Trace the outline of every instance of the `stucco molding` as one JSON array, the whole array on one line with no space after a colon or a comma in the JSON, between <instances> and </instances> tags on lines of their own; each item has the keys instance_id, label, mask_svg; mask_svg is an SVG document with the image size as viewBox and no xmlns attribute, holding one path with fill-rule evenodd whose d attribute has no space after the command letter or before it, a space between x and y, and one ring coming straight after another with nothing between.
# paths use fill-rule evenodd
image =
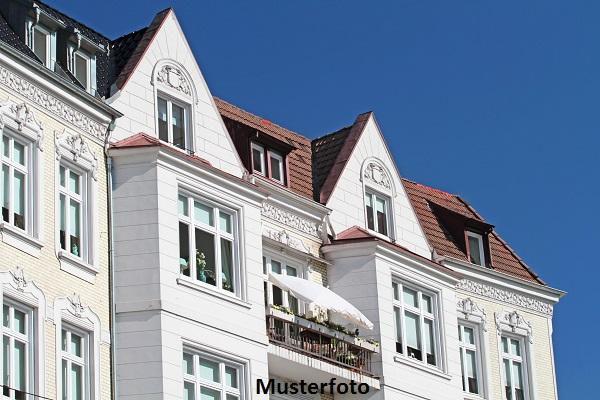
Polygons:
<instances>
[{"instance_id":1,"label":"stucco molding","mask_svg":"<svg viewBox=\"0 0 600 400\"><path fill-rule=\"evenodd\" d=\"M526 337L530 343L533 343L533 329L531 323L528 321L520 314L516 311L504 311L499 313L495 313L495 319L498 335L501 335L503 331L508 331L514 333L521 334Z\"/></svg>"},{"instance_id":2,"label":"stucco molding","mask_svg":"<svg viewBox=\"0 0 600 400\"><path fill-rule=\"evenodd\" d=\"M72 161L84 167L85 169L90 171L93 179L97 180L98 161L97 156L91 149L88 143L80 133L69 133L66 129L61 132L57 131L55 133L55 145L56 159L59 161L65 154L65 150L68 152Z\"/></svg>"},{"instance_id":3,"label":"stucco molding","mask_svg":"<svg viewBox=\"0 0 600 400\"><path fill-rule=\"evenodd\" d=\"M261 212L262 216L266 217L281 223L289 227L305 233L317 238L320 238L319 232L319 228L317 224L297 215L277 207L270 203L264 203Z\"/></svg>"},{"instance_id":4,"label":"stucco molding","mask_svg":"<svg viewBox=\"0 0 600 400\"><path fill-rule=\"evenodd\" d=\"M157 73L156 78L157 82L167 86L188 96L192 96L191 86L190 84L180 69L172 65L163 65Z\"/></svg>"},{"instance_id":5,"label":"stucco molding","mask_svg":"<svg viewBox=\"0 0 600 400\"><path fill-rule=\"evenodd\" d=\"M0 132L2 131L9 121L6 120L7 117L13 121L16 129L20 132L23 133L24 128L29 128L31 131L29 135L35 142L39 150L43 151L44 130L43 126L37 119L33 110L25 103L18 103L8 100L7 101L0 103Z\"/></svg>"},{"instance_id":6,"label":"stucco molding","mask_svg":"<svg viewBox=\"0 0 600 400\"><path fill-rule=\"evenodd\" d=\"M549 316L553 316L553 306L545 302L520 294L507 290L498 288L493 286L478 282L475 282L467 279L463 279L457 284L456 288L468 292L497 301L503 302L509 304L514 305L540 313Z\"/></svg>"},{"instance_id":7,"label":"stucco molding","mask_svg":"<svg viewBox=\"0 0 600 400\"><path fill-rule=\"evenodd\" d=\"M66 122L73 125L92 136L103 141L104 141L107 126L92 119L68 104L38 87L30 82L26 79L4 67L0 66L0 84L19 94L39 106Z\"/></svg>"},{"instance_id":8,"label":"stucco molding","mask_svg":"<svg viewBox=\"0 0 600 400\"><path fill-rule=\"evenodd\" d=\"M461 313L465 320L478 320L477 322L481 323L484 331L487 331L486 327L487 317L485 310L469 297L469 298L462 299L457 302L457 311Z\"/></svg>"},{"instance_id":9,"label":"stucco molding","mask_svg":"<svg viewBox=\"0 0 600 400\"><path fill-rule=\"evenodd\" d=\"M386 169L379 164L371 161L365 166L363 173L363 178L368 182L377 186L381 187L387 191L391 191L393 188L391 179L389 174Z\"/></svg>"},{"instance_id":10,"label":"stucco molding","mask_svg":"<svg viewBox=\"0 0 600 400\"><path fill-rule=\"evenodd\" d=\"M311 252L309 247L300 239L291 236L285 229L281 230L266 228L263 231L263 235L277 242L299 251L310 254Z\"/></svg>"}]
</instances>

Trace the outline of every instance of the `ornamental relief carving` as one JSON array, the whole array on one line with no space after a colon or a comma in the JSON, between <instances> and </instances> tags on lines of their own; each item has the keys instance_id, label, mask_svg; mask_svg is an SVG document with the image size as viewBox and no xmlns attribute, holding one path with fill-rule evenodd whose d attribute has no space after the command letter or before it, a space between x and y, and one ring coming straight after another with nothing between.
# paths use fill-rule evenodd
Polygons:
<instances>
[{"instance_id":1,"label":"ornamental relief carving","mask_svg":"<svg viewBox=\"0 0 600 400\"><path fill-rule=\"evenodd\" d=\"M495 313L495 319L497 330L499 335L504 331L508 330L514 333L525 333L530 343L533 343L533 329L531 323L523 318L517 311L509 312L505 311L500 313Z\"/></svg>"},{"instance_id":2,"label":"ornamental relief carving","mask_svg":"<svg viewBox=\"0 0 600 400\"><path fill-rule=\"evenodd\" d=\"M457 284L456 288L485 297L535 311L549 316L553 316L553 307L552 305L530 297L481 283L475 282L467 279L463 279Z\"/></svg>"},{"instance_id":3,"label":"ornamental relief carving","mask_svg":"<svg viewBox=\"0 0 600 400\"><path fill-rule=\"evenodd\" d=\"M269 203L264 203L261 212L262 216L272 219L289 227L308 234L317 238L320 238L319 233L320 230L318 225L308 220L290 212L281 209Z\"/></svg>"},{"instance_id":4,"label":"ornamental relief carving","mask_svg":"<svg viewBox=\"0 0 600 400\"><path fill-rule=\"evenodd\" d=\"M97 180L97 176L98 162L96 154L91 150L89 145L80 133L68 133L66 129L61 132L55 132L55 145L56 159L59 161L62 155L61 149L65 149L71 153L74 162L79 162L80 158L87 160L91 165L90 171L94 180Z\"/></svg>"},{"instance_id":5,"label":"ornamental relief carving","mask_svg":"<svg viewBox=\"0 0 600 400\"><path fill-rule=\"evenodd\" d=\"M285 229L280 231L274 229L266 228L263 231L263 236L267 237L291 248L305 253L312 254L310 247L305 244L302 240L289 235L289 234Z\"/></svg>"},{"instance_id":6,"label":"ornamental relief carving","mask_svg":"<svg viewBox=\"0 0 600 400\"><path fill-rule=\"evenodd\" d=\"M106 133L107 125L98 122L93 120L62 101L44 91L20 76L3 67L0 67L0 83L43 108L66 122L103 141Z\"/></svg>"},{"instance_id":7,"label":"ornamental relief carving","mask_svg":"<svg viewBox=\"0 0 600 400\"><path fill-rule=\"evenodd\" d=\"M392 186L391 179L386 171L383 167L376 163L370 162L365 169L363 173L363 178L368 181L382 187L387 190L392 190Z\"/></svg>"},{"instance_id":8,"label":"ornamental relief carving","mask_svg":"<svg viewBox=\"0 0 600 400\"><path fill-rule=\"evenodd\" d=\"M0 131L4 129L7 121L4 119L7 117L11 118L17 125L17 129L22 132L24 127L30 127L36 132L35 140L39 149L43 151L44 130L42 124L37 120L33 111L26 103L18 103L8 100L0 104Z\"/></svg>"},{"instance_id":9,"label":"ornamental relief carving","mask_svg":"<svg viewBox=\"0 0 600 400\"><path fill-rule=\"evenodd\" d=\"M159 71L156 76L156 80L160 83L180 92L188 96L192 96L191 86L180 69L174 66L170 65L163 65Z\"/></svg>"},{"instance_id":10,"label":"ornamental relief carving","mask_svg":"<svg viewBox=\"0 0 600 400\"><path fill-rule=\"evenodd\" d=\"M479 319L483 326L483 330L486 331L486 326L487 316L485 311L475 302L470 298L458 300L457 307L457 311L463 314L464 318L467 320L473 319L474 316Z\"/></svg>"}]
</instances>

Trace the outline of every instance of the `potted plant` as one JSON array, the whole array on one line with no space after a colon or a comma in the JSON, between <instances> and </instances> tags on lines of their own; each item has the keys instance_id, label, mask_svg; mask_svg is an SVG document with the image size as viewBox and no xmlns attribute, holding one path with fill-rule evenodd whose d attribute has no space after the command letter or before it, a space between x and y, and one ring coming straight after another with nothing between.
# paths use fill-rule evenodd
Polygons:
<instances>
[{"instance_id":1,"label":"potted plant","mask_svg":"<svg viewBox=\"0 0 600 400\"><path fill-rule=\"evenodd\" d=\"M198 250L196 252L196 258L197 276L200 281L205 282L206 282L206 261L204 253Z\"/></svg>"}]
</instances>

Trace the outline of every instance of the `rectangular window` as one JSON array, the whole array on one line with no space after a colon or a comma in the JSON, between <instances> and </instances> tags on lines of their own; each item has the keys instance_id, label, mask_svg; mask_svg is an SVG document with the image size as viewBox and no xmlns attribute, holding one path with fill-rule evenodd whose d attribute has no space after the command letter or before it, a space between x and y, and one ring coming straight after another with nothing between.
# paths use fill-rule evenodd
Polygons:
<instances>
[{"instance_id":1,"label":"rectangular window","mask_svg":"<svg viewBox=\"0 0 600 400\"><path fill-rule=\"evenodd\" d=\"M2 220L23 230L27 230L26 227L28 215L27 210L28 187L30 174L30 162L28 158L29 150L30 146L20 142L11 136L3 135L2 140L1 163L2 167L0 173L0 184L2 188L0 191L0 202L2 205Z\"/></svg>"},{"instance_id":2,"label":"rectangular window","mask_svg":"<svg viewBox=\"0 0 600 400\"><path fill-rule=\"evenodd\" d=\"M368 229L379 233L388 237L388 202L386 198L372 193L366 192L365 197L367 224Z\"/></svg>"},{"instance_id":3,"label":"rectangular window","mask_svg":"<svg viewBox=\"0 0 600 400\"><path fill-rule=\"evenodd\" d=\"M243 368L241 365L222 360L211 356L196 353L184 349L182 366L184 382L183 387L183 400L239 400L243 397L244 379Z\"/></svg>"},{"instance_id":4,"label":"rectangular window","mask_svg":"<svg viewBox=\"0 0 600 400\"><path fill-rule=\"evenodd\" d=\"M464 392L478 395L482 395L482 372L483 364L481 354L479 330L478 326L459 323L458 327L460 356L462 376L462 387Z\"/></svg>"},{"instance_id":5,"label":"rectangular window","mask_svg":"<svg viewBox=\"0 0 600 400\"><path fill-rule=\"evenodd\" d=\"M60 165L59 170L59 210L60 218L59 237L61 249L66 251L76 257L83 258L86 250L82 245L87 242L83 239L84 226L84 216L87 215L85 201L86 183L85 175L64 165Z\"/></svg>"},{"instance_id":6,"label":"rectangular window","mask_svg":"<svg viewBox=\"0 0 600 400\"><path fill-rule=\"evenodd\" d=\"M263 259L264 268L263 268L266 293L265 294L265 304L272 304L288 308L291 311L296 314L300 314L300 305L298 299L291 295L287 290L283 290L269 281L268 278L268 271L274 274L299 277L299 271L297 267L289 264L286 261L273 259L269 256L265 256Z\"/></svg>"},{"instance_id":7,"label":"rectangular window","mask_svg":"<svg viewBox=\"0 0 600 400\"><path fill-rule=\"evenodd\" d=\"M523 353L523 341L514 337L501 336L502 360L503 366L502 370L505 396L505 400L526 400L525 379L524 371L526 371Z\"/></svg>"},{"instance_id":8,"label":"rectangular window","mask_svg":"<svg viewBox=\"0 0 600 400\"><path fill-rule=\"evenodd\" d=\"M168 98L159 96L157 99L157 126L159 139L172 144L177 147L183 149L189 149L188 145L189 107L179 104Z\"/></svg>"},{"instance_id":9,"label":"rectangular window","mask_svg":"<svg viewBox=\"0 0 600 400\"><path fill-rule=\"evenodd\" d=\"M394 281L392 285L393 290L394 324L396 332L396 351L425 364L439 367L438 332L437 298L435 294L403 283Z\"/></svg>"},{"instance_id":10,"label":"rectangular window","mask_svg":"<svg viewBox=\"0 0 600 400\"><path fill-rule=\"evenodd\" d=\"M483 243L483 239L482 235L473 232L467 231L466 235L467 235L468 242L469 258L471 263L483 266L485 265L485 260Z\"/></svg>"},{"instance_id":11,"label":"rectangular window","mask_svg":"<svg viewBox=\"0 0 600 400\"><path fill-rule=\"evenodd\" d=\"M181 273L196 280L219 288L234 293L238 292L237 285L239 273L237 266L236 235L236 214L231 210L226 209L213 203L202 201L186 195L180 194L178 198L179 218L179 244L180 266Z\"/></svg>"},{"instance_id":12,"label":"rectangular window","mask_svg":"<svg viewBox=\"0 0 600 400\"><path fill-rule=\"evenodd\" d=\"M19 400L25 400L27 397L26 393L33 387L33 378L30 373L31 367L31 360L34 353L33 344L32 319L32 311L22 306L15 303L5 301L3 305L3 326L2 330L3 342L2 348L3 366L3 394L5 398Z\"/></svg>"},{"instance_id":13,"label":"rectangular window","mask_svg":"<svg viewBox=\"0 0 600 400\"><path fill-rule=\"evenodd\" d=\"M89 336L87 333L73 329L63 325L61 336L62 384L62 400L83 400L89 398L89 382L91 382L89 374L89 353L88 349L89 345Z\"/></svg>"},{"instance_id":14,"label":"rectangular window","mask_svg":"<svg viewBox=\"0 0 600 400\"><path fill-rule=\"evenodd\" d=\"M265 152L264 147L253 142L251 146L252 154L252 165L253 171L265 176L266 176L265 159Z\"/></svg>"},{"instance_id":15,"label":"rectangular window","mask_svg":"<svg viewBox=\"0 0 600 400\"><path fill-rule=\"evenodd\" d=\"M269 149L270 176L272 179L277 181L282 184L284 183L284 164L283 157L278 153Z\"/></svg>"},{"instance_id":16,"label":"rectangular window","mask_svg":"<svg viewBox=\"0 0 600 400\"><path fill-rule=\"evenodd\" d=\"M75 51L73 55L73 73L77 80L79 81L86 91L90 91L90 72L91 64L90 57L80 51Z\"/></svg>"},{"instance_id":17,"label":"rectangular window","mask_svg":"<svg viewBox=\"0 0 600 400\"><path fill-rule=\"evenodd\" d=\"M33 27L32 38L32 44L31 48L35 54L39 59L46 67L50 67L50 47L51 41L50 32L38 25Z\"/></svg>"}]
</instances>

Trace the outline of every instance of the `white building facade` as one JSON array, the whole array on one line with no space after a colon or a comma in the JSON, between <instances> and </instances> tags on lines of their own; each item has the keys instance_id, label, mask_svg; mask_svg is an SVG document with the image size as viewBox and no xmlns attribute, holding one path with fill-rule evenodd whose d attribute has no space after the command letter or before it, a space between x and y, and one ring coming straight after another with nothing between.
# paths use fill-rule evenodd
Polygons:
<instances>
[{"instance_id":1,"label":"white building facade","mask_svg":"<svg viewBox=\"0 0 600 400\"><path fill-rule=\"evenodd\" d=\"M31 358L25 389L59 399L64 385L75 388L65 398L247 400L255 398L289 399L294 398L557 400L552 337L552 309L564 293L545 284L474 209L458 196L402 178L373 113L362 114L349 126L313 141L213 96L172 8L159 12L147 27L111 40L49 7L32 3L21 16L27 35L5 35L0 59L8 69L10 55L31 51L37 61L76 86L80 98L68 97L73 89L65 82L53 96L73 103L80 114L58 112L56 107L8 90L13 81L0 71L0 90L20 101L7 108L9 155L3 159L12 178L5 222L0 227L7 256L23 269L6 266L3 286L5 314L13 322L18 310L29 310L29 330L37 322L35 333L25 334L11 321L5 329L10 354L16 354L18 340L35 341L34 353L47 346L45 363ZM28 183L32 197L22 208L32 214L23 220L13 193L22 166L14 156L16 143L26 143L33 171L45 177ZM318 300L308 301L295 278L341 297L374 325L369 329ZM280 393L303 381L309 383L361 384L367 393L334 392ZM61 370L76 371L79 364L87 368L85 391L73 385L76 374L61 375ZM86 205L85 223L77 224L77 211L60 213L64 204ZM23 126L22 101L36 113ZM78 352L78 338L88 339L87 352ZM46 92L53 83L44 75L37 74ZM81 154L71 151L73 143L87 144ZM277 390L267 395L258 390L270 383ZM81 190L68 179L81 173ZM6 382L21 385L12 373ZM5 20L18 15L6 9ZM18 22L8 21L14 34ZM55 264L56 273L45 272Z\"/></svg>"}]
</instances>

